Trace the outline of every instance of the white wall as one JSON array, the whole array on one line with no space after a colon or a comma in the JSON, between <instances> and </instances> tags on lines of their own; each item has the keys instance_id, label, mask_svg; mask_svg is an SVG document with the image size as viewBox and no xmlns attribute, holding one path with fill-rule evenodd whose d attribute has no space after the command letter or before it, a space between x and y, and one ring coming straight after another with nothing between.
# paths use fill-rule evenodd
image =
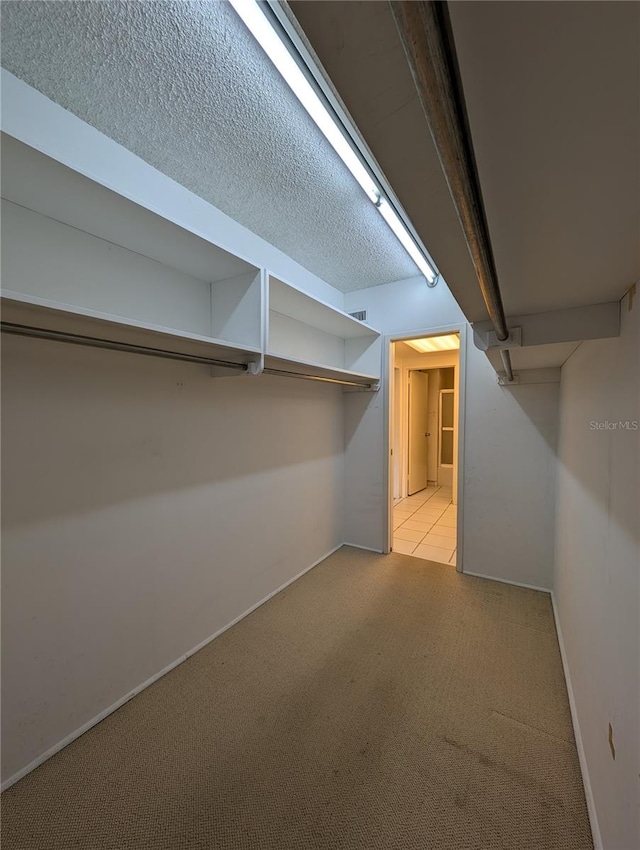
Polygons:
<instances>
[{"instance_id":1,"label":"white wall","mask_svg":"<svg viewBox=\"0 0 640 850\"><path fill-rule=\"evenodd\" d=\"M2 782L10 780L100 715L343 542L344 412L342 391L336 387L264 376L211 379L206 368L45 342L8 337L3 340L3 639L2 648L3 719ZM5 132L106 187L341 309L344 295L221 212L3 70L2 128ZM169 314L188 328L211 317L207 285L206 298L192 309L179 298ZM163 268L169 287L199 293L202 283ZM77 284L79 247L72 245L73 259L59 283Z\"/></svg>"},{"instance_id":2,"label":"white wall","mask_svg":"<svg viewBox=\"0 0 640 850\"><path fill-rule=\"evenodd\" d=\"M630 312L628 295L622 302L620 338L584 342L563 367L561 381L555 589L558 618L563 639L585 757L603 846L607 850L631 850L640 846L640 826L638 810L638 784L640 777L640 431L620 429L617 422L640 422L640 304L637 299ZM613 731L615 761L608 742L609 723ZM614 423L616 428L598 427L597 423Z\"/></svg>"},{"instance_id":3,"label":"white wall","mask_svg":"<svg viewBox=\"0 0 640 850\"><path fill-rule=\"evenodd\" d=\"M3 612L2 671L3 717L2 776L4 781L340 544L344 538L342 501L344 428L342 392L334 387L272 377L211 379L206 368L17 337L3 338L2 415L3 465Z\"/></svg>"},{"instance_id":4,"label":"white wall","mask_svg":"<svg viewBox=\"0 0 640 850\"><path fill-rule=\"evenodd\" d=\"M524 385L510 388L500 387L485 354L474 348L472 334L468 333L466 361L464 476L463 507L463 570L550 589L552 580L558 391L558 383ZM384 407L382 397L366 402L356 395L347 397L346 423L349 429L345 459L346 475L345 501L347 540L380 551L384 545L387 510L387 493L384 487L384 469L387 462L384 447ZM347 311L367 309L367 321L387 335L465 324L464 316L443 281L430 290L422 278L413 278L402 282L349 293L345 297Z\"/></svg>"},{"instance_id":5,"label":"white wall","mask_svg":"<svg viewBox=\"0 0 640 850\"><path fill-rule=\"evenodd\" d=\"M344 505L345 543L381 552L383 548L384 527L387 522L386 502L382 497L384 486L384 468L379 459L385 457L383 424L385 412L383 390L373 393L346 393L344 398L345 433L344 476Z\"/></svg>"},{"instance_id":6,"label":"white wall","mask_svg":"<svg viewBox=\"0 0 640 850\"><path fill-rule=\"evenodd\" d=\"M445 283L441 280L435 288L427 287L424 277L415 277L389 284L356 291L345 294L345 310L349 312L367 310L367 323L386 334L390 334L450 324L457 324L467 321Z\"/></svg>"},{"instance_id":7,"label":"white wall","mask_svg":"<svg viewBox=\"0 0 640 850\"><path fill-rule=\"evenodd\" d=\"M474 347L470 336L466 362L466 417L464 475L464 571L477 573L548 589L552 586L554 548L556 456L559 383L547 383L502 387L497 385L495 372L485 355Z\"/></svg>"}]
</instances>

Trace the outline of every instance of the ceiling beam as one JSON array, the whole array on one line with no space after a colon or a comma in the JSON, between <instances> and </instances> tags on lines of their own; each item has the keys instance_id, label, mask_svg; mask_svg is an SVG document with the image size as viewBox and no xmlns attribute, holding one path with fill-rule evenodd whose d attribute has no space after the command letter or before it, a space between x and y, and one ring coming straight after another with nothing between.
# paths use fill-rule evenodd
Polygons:
<instances>
[{"instance_id":1,"label":"ceiling beam","mask_svg":"<svg viewBox=\"0 0 640 850\"><path fill-rule=\"evenodd\" d=\"M485 303L499 340L509 337L475 159L447 3L430 0L392 0L390 5L433 140L466 241Z\"/></svg>"},{"instance_id":2,"label":"ceiling beam","mask_svg":"<svg viewBox=\"0 0 640 850\"><path fill-rule=\"evenodd\" d=\"M525 347L582 341L586 340L618 337L620 333L620 301L605 303L534 314L508 317L507 323L511 337L519 337L517 347ZM473 324L475 345L482 350L500 347L500 343L494 345L491 340L492 322L486 321Z\"/></svg>"}]
</instances>

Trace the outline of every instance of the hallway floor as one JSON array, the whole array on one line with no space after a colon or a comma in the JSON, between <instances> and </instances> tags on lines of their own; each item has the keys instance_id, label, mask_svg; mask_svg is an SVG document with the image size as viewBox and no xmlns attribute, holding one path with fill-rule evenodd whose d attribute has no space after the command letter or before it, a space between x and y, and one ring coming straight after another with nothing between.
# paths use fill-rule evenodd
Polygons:
<instances>
[{"instance_id":1,"label":"hallway floor","mask_svg":"<svg viewBox=\"0 0 640 850\"><path fill-rule=\"evenodd\" d=\"M341 850L593 850L588 817L549 594L461 575L447 566L396 554L386 556L343 547L14 785L2 795L2 849L11 850Z\"/></svg>"},{"instance_id":2,"label":"hallway floor","mask_svg":"<svg viewBox=\"0 0 640 850\"><path fill-rule=\"evenodd\" d=\"M430 485L427 488L407 498L395 501L393 512L393 551L402 554L408 554L440 563L456 565L457 508L452 502L452 489Z\"/></svg>"}]
</instances>

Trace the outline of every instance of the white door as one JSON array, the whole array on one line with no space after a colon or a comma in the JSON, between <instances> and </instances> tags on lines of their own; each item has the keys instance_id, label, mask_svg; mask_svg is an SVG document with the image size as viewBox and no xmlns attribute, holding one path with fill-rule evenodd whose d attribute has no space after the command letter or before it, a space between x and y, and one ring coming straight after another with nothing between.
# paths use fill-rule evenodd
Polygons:
<instances>
[{"instance_id":1,"label":"white door","mask_svg":"<svg viewBox=\"0 0 640 850\"><path fill-rule=\"evenodd\" d=\"M427 449L428 393L428 374L413 369L409 374L409 396L408 400L409 416L408 465L408 496L427 488L428 477L427 462L428 453Z\"/></svg>"},{"instance_id":2,"label":"white door","mask_svg":"<svg viewBox=\"0 0 640 850\"><path fill-rule=\"evenodd\" d=\"M393 421L392 449L393 461L392 465L393 473L393 495L394 499L398 499L402 498L403 483L402 474L403 465L402 460L402 390L401 369L394 366L393 373Z\"/></svg>"}]
</instances>

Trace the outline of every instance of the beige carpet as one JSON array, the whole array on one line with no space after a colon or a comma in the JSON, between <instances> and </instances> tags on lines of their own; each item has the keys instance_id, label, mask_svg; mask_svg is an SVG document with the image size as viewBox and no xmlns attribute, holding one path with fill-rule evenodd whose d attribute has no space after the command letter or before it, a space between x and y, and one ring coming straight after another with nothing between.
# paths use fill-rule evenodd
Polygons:
<instances>
[{"instance_id":1,"label":"beige carpet","mask_svg":"<svg viewBox=\"0 0 640 850\"><path fill-rule=\"evenodd\" d=\"M587 850L592 845L550 601L548 595L457 574L453 568L402 555L380 556L345 547L3 794L2 850L208 848L275 850L316 848L360 850L462 850L480 848Z\"/></svg>"}]
</instances>

